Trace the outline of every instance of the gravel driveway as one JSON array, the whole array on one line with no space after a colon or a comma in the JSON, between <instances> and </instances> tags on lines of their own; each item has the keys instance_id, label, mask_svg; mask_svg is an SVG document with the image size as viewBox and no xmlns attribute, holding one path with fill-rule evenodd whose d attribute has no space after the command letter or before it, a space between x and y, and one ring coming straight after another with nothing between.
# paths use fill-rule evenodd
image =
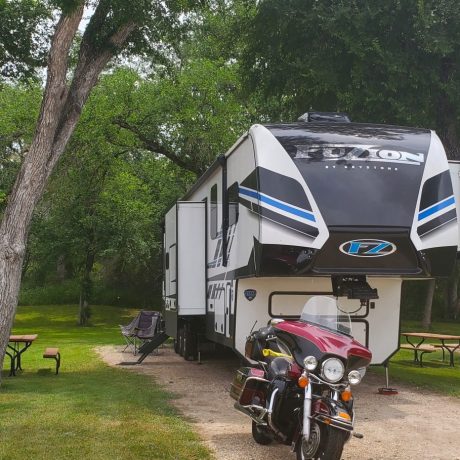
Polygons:
<instances>
[{"instance_id":1,"label":"gravel driveway","mask_svg":"<svg viewBox=\"0 0 460 460\"><path fill-rule=\"evenodd\" d=\"M357 417L356 430L364 435L364 439L353 439L344 447L343 460L411 459L448 460L460 460L460 399L436 395L408 386L398 386L399 394L394 396L383 396L376 394L377 387L383 384L380 378L368 375L354 391ZM289 447L274 443L270 446L260 446L251 439L251 420L233 409L233 402L228 391L235 370L239 365L239 360L230 354L217 358L216 354L203 355L203 364L185 361L170 348L162 348L157 355L151 355L139 366L122 366L131 371L149 375L156 382L164 386L177 395L175 404L188 420L192 421L197 431L215 455L217 460L296 460ZM107 364L119 367L119 362L134 361L135 357L128 353L121 353L121 347L103 347L97 350Z\"/></svg>"}]
</instances>

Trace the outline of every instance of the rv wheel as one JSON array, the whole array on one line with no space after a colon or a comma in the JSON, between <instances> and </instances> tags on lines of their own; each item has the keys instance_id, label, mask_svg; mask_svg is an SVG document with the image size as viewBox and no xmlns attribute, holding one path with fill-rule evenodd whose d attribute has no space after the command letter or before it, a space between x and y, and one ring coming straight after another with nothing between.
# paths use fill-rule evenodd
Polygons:
<instances>
[{"instance_id":1,"label":"rv wheel","mask_svg":"<svg viewBox=\"0 0 460 460\"><path fill-rule=\"evenodd\" d=\"M179 354L179 336L177 333L177 337L173 342L174 350L176 354Z\"/></svg>"}]
</instances>

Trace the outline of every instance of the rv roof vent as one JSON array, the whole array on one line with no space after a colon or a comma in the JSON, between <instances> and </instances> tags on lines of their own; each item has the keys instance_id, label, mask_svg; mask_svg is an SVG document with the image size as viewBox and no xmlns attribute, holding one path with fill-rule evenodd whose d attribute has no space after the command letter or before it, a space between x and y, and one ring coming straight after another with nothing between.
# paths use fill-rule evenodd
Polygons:
<instances>
[{"instance_id":1,"label":"rv roof vent","mask_svg":"<svg viewBox=\"0 0 460 460\"><path fill-rule=\"evenodd\" d=\"M347 114L343 113L333 112L307 112L298 118L298 121L303 122L334 122L347 123L351 121Z\"/></svg>"}]
</instances>

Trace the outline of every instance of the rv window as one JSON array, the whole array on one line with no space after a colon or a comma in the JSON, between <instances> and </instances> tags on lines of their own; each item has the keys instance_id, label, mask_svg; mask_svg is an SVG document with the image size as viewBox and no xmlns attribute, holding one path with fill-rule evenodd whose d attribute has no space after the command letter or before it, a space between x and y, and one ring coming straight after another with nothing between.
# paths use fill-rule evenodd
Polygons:
<instances>
[{"instance_id":1,"label":"rv window","mask_svg":"<svg viewBox=\"0 0 460 460\"><path fill-rule=\"evenodd\" d=\"M169 269L169 253L170 252L166 253L165 258L165 269Z\"/></svg>"},{"instance_id":2,"label":"rv window","mask_svg":"<svg viewBox=\"0 0 460 460\"><path fill-rule=\"evenodd\" d=\"M212 239L216 239L218 232L218 221L217 188L217 183L211 187L210 208L210 233Z\"/></svg>"},{"instance_id":3,"label":"rv window","mask_svg":"<svg viewBox=\"0 0 460 460\"><path fill-rule=\"evenodd\" d=\"M238 220L239 211L238 207L239 199L239 185L237 181L229 187L227 192L228 196L228 226L230 227L236 224Z\"/></svg>"}]
</instances>

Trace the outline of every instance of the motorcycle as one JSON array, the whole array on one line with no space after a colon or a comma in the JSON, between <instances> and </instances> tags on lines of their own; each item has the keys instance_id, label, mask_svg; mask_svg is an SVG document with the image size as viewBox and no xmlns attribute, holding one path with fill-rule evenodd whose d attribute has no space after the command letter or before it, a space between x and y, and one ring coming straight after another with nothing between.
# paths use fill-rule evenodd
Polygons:
<instances>
[{"instance_id":1,"label":"motorcycle","mask_svg":"<svg viewBox=\"0 0 460 460\"><path fill-rule=\"evenodd\" d=\"M267 445L275 440L291 446L298 460L314 459L331 460L340 460L344 446L351 436L363 437L353 431L355 418L351 387L360 383L371 360L371 352L351 337L351 322L348 314L340 310L335 299L316 295L306 303L299 320L272 320L268 326L251 333L246 342L245 355L251 366L239 368L231 386L230 394L236 401L234 407L252 419L252 436L257 443Z\"/></svg>"}]
</instances>

